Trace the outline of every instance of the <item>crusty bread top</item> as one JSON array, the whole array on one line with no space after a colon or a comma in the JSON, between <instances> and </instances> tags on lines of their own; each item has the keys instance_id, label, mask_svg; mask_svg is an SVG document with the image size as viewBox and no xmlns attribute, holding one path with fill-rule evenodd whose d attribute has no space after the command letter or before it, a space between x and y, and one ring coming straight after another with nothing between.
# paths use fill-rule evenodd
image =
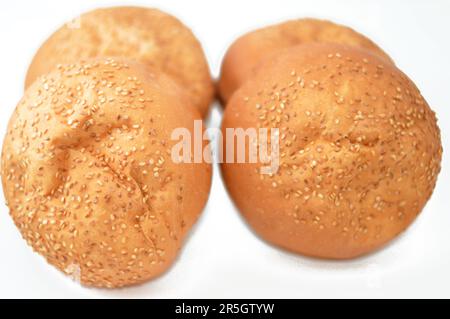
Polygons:
<instances>
[{"instance_id":1,"label":"crusty bread top","mask_svg":"<svg viewBox=\"0 0 450 319\"><path fill-rule=\"evenodd\" d=\"M101 59L60 66L56 70L34 82L17 107L10 121L2 152L2 178L5 195L12 217L24 237L30 245L60 269L67 272L75 266L80 268L82 283L102 287L115 287L137 283L159 275L172 263L187 232L197 218L208 196L211 172L208 164L176 164L171 161L171 133L174 128L185 127L192 130L194 120L202 117L171 78L136 63L110 59Z\"/></svg>"},{"instance_id":2,"label":"crusty bread top","mask_svg":"<svg viewBox=\"0 0 450 319\"><path fill-rule=\"evenodd\" d=\"M390 61L389 56L373 42L368 38L348 27L336 24L329 21L308 18L288 21L283 23L269 26L247 33L236 40L230 47L223 61L219 89L222 98L225 102L228 101L234 91L242 85L249 76L253 73L255 68L264 60L269 58L281 50L298 45L317 42L320 43L332 43L348 45L367 49Z\"/></svg>"},{"instance_id":3,"label":"crusty bread top","mask_svg":"<svg viewBox=\"0 0 450 319\"><path fill-rule=\"evenodd\" d=\"M175 81L188 90L194 103L203 115L207 112L209 104L213 96L213 86L206 60L200 44L191 31L176 18L159 10L135 7L115 7L95 10L82 15L73 23L62 27L49 38L38 51L32 62L28 72L25 86L29 87L37 77L48 72L58 64L73 63L82 58L107 57L121 57L139 61L155 68L156 67L173 77Z\"/></svg>"},{"instance_id":4,"label":"crusty bread top","mask_svg":"<svg viewBox=\"0 0 450 319\"><path fill-rule=\"evenodd\" d=\"M432 193L439 172L442 153L440 134L435 115L410 79L390 63L366 51L346 46L311 44L288 49L266 63L234 94L226 108L222 127L251 127L280 128L280 169L274 175L260 175L259 168L268 164L222 164L223 175L231 195L249 222L262 237L278 245L303 254L331 258L348 258L367 253L387 242L405 229L422 209Z\"/></svg>"}]
</instances>

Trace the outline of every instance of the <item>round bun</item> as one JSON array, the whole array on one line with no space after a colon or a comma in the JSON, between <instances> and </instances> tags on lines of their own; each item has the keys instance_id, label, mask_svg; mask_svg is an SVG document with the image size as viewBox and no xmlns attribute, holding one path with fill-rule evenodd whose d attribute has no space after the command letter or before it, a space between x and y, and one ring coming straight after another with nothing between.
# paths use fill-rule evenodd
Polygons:
<instances>
[{"instance_id":1,"label":"round bun","mask_svg":"<svg viewBox=\"0 0 450 319\"><path fill-rule=\"evenodd\" d=\"M120 57L138 61L154 68L158 68L174 79L179 85L187 90L194 104L200 111L205 116L214 93L214 89L207 62L200 44L191 31L176 18L158 10L135 7L115 7L95 10L87 13L56 31L42 46L36 54L28 71L25 86L29 87L39 76L47 73L59 64L67 64L76 62L81 59L100 57Z\"/></svg>"},{"instance_id":2,"label":"round bun","mask_svg":"<svg viewBox=\"0 0 450 319\"><path fill-rule=\"evenodd\" d=\"M265 240L294 252L311 256L336 259L350 258L371 252L391 240L408 227L420 212L432 194L440 168L442 152L440 134L435 115L410 79L392 64L368 52L351 47L329 44L310 44L289 49L265 65L235 93L226 108L222 128L279 128L279 170L271 174L261 174L262 163L226 163L222 165L223 176L232 198L253 229Z\"/></svg>"},{"instance_id":3,"label":"round bun","mask_svg":"<svg viewBox=\"0 0 450 319\"><path fill-rule=\"evenodd\" d=\"M10 120L2 151L2 181L6 200L15 223L28 243L51 263L64 272L71 273L78 269L81 282L87 286L118 287L142 282L160 275L173 263L187 233L198 217L207 199L210 187L211 169L209 164L175 164L171 159L171 133L174 128L183 127L193 130L194 120L202 117L171 78L137 63L110 59L98 59L59 67L49 74L38 79L26 92Z\"/></svg>"},{"instance_id":4,"label":"round bun","mask_svg":"<svg viewBox=\"0 0 450 319\"><path fill-rule=\"evenodd\" d=\"M350 28L327 21L314 19L298 19L267 27L245 34L234 42L229 49L224 58L218 87L221 98L226 103L232 95L245 81L253 73L260 63L282 50L290 47L314 42L325 43L334 43L358 47L366 49L375 53L389 61L389 56L384 52L374 43L366 37Z\"/></svg>"}]
</instances>

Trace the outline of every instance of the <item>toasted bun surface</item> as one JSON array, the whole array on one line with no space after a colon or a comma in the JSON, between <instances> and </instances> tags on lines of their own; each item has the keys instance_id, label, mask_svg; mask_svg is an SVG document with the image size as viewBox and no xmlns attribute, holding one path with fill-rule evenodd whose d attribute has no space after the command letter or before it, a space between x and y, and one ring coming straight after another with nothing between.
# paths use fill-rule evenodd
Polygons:
<instances>
[{"instance_id":1,"label":"toasted bun surface","mask_svg":"<svg viewBox=\"0 0 450 319\"><path fill-rule=\"evenodd\" d=\"M223 61L220 80L218 85L220 96L225 103L229 100L231 96L245 81L255 70L261 62L272 57L278 52L282 50L293 46L315 42L324 43L334 43L358 47L367 49L390 61L389 56L384 52L374 43L366 37L350 28L327 21L314 19L298 19L267 27L253 31L242 36L233 43L227 52Z\"/></svg>"},{"instance_id":2,"label":"toasted bun surface","mask_svg":"<svg viewBox=\"0 0 450 319\"><path fill-rule=\"evenodd\" d=\"M158 10L135 7L116 7L95 10L82 15L72 23L63 26L50 37L37 52L28 71L25 87L29 87L40 75L45 74L59 64L73 63L85 58L104 57L122 57L140 62L155 68L159 68L174 79L181 86L187 89L194 104L204 116L207 113L214 91L207 63L200 44L191 31L176 18Z\"/></svg>"},{"instance_id":3,"label":"toasted bun surface","mask_svg":"<svg viewBox=\"0 0 450 319\"><path fill-rule=\"evenodd\" d=\"M193 130L193 121L202 117L171 78L135 63L108 59L101 59L63 66L36 81L26 92L10 120L2 154L2 175L3 187L11 215L23 236L32 247L60 270L70 273L77 269L82 283L89 286L106 287L118 287L142 282L160 275L173 263L187 233L198 217L207 199L210 187L211 169L209 164L175 164L171 159L171 131L179 126Z\"/></svg>"},{"instance_id":4,"label":"toasted bun surface","mask_svg":"<svg viewBox=\"0 0 450 319\"><path fill-rule=\"evenodd\" d=\"M388 242L408 227L420 212L432 194L440 168L442 152L440 135L435 116L415 85L405 75L389 62L367 52L346 46L310 44L289 49L265 65L235 93L226 108L222 128L224 136L226 128L278 128L280 139L280 169L273 175L260 175L260 168L268 164L222 164L222 171L229 193L252 228L263 238L272 243L297 253L319 257L337 259L351 258L368 253Z\"/></svg>"}]
</instances>

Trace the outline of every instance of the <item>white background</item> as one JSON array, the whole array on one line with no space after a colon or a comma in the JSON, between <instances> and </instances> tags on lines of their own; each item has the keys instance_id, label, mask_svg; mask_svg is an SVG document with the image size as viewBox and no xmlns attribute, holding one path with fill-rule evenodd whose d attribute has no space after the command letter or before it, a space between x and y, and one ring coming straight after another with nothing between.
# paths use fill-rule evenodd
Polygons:
<instances>
[{"instance_id":1,"label":"white background","mask_svg":"<svg viewBox=\"0 0 450 319\"><path fill-rule=\"evenodd\" d=\"M192 232L176 264L161 278L136 287L117 290L88 289L79 286L50 266L28 247L13 224L5 205L0 204L0 298L20 297L145 298L229 298L374 297L450 297L450 214L449 209L450 165L446 150L450 149L449 129L450 125L450 1L444 1L298 1L232 1L111 1L78 0L74 1L14 1L2 1L0 12L0 135L3 140L8 119L22 95L24 76L35 50L57 27L85 11L101 6L136 4L159 8L176 16L192 29L202 43L214 76L218 77L221 60L227 48L236 37L251 29L292 18L307 17L326 18L352 27L371 38L390 54L400 68L412 78L438 116L444 147L443 168L434 194L423 213L407 232L384 249L367 257L345 262L322 261L289 254L268 245L255 236L240 217L227 195L216 165L210 199L202 217ZM219 127L221 112L216 103L211 115L210 125Z\"/></svg>"}]
</instances>

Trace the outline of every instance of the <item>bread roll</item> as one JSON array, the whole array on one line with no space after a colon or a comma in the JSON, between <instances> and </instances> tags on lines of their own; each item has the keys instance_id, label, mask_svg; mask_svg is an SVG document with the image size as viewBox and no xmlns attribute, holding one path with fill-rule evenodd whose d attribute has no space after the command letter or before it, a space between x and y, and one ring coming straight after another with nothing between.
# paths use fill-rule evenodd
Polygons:
<instances>
[{"instance_id":1,"label":"bread roll","mask_svg":"<svg viewBox=\"0 0 450 319\"><path fill-rule=\"evenodd\" d=\"M28 71L25 86L29 87L37 77L48 72L59 64L73 63L85 58L104 57L121 57L138 61L154 68L159 68L174 79L181 86L187 90L194 104L200 111L205 116L214 93L208 65L200 44L191 31L177 19L159 10L135 7L115 7L95 10L84 14L74 22L63 26L57 31L44 43L35 56Z\"/></svg>"},{"instance_id":2,"label":"bread roll","mask_svg":"<svg viewBox=\"0 0 450 319\"><path fill-rule=\"evenodd\" d=\"M59 269L70 274L77 268L83 285L102 287L117 287L139 283L160 275L173 263L187 233L198 217L207 199L210 187L211 169L210 164L175 164L171 159L171 133L174 128L185 127L192 131L194 120L202 117L171 78L137 63L108 59L98 59L58 67L50 74L40 77L26 92L10 120L2 151L2 174L3 188L11 216L29 245Z\"/></svg>"},{"instance_id":3,"label":"bread roll","mask_svg":"<svg viewBox=\"0 0 450 319\"><path fill-rule=\"evenodd\" d=\"M233 43L227 52L223 61L220 80L218 85L221 98L226 103L230 98L234 91L242 85L245 81L254 71L262 61L270 58L282 50L293 46L315 42L324 43L332 43L341 44L363 48L372 52L389 61L389 56L384 52L374 43L366 37L350 28L327 21L314 19L298 19L267 27L253 31L242 36Z\"/></svg>"},{"instance_id":4,"label":"bread roll","mask_svg":"<svg viewBox=\"0 0 450 319\"><path fill-rule=\"evenodd\" d=\"M373 251L391 240L407 228L422 210L433 191L440 168L442 152L440 134L435 115L410 79L385 59L353 47L330 44L309 44L288 49L266 64L234 94L226 108L222 128L224 136L226 128L279 128L279 170L273 175L260 174L261 163L226 163L222 165L223 177L232 198L252 228L263 238L269 242L300 254L325 258L340 259L356 257Z\"/></svg>"}]
</instances>

